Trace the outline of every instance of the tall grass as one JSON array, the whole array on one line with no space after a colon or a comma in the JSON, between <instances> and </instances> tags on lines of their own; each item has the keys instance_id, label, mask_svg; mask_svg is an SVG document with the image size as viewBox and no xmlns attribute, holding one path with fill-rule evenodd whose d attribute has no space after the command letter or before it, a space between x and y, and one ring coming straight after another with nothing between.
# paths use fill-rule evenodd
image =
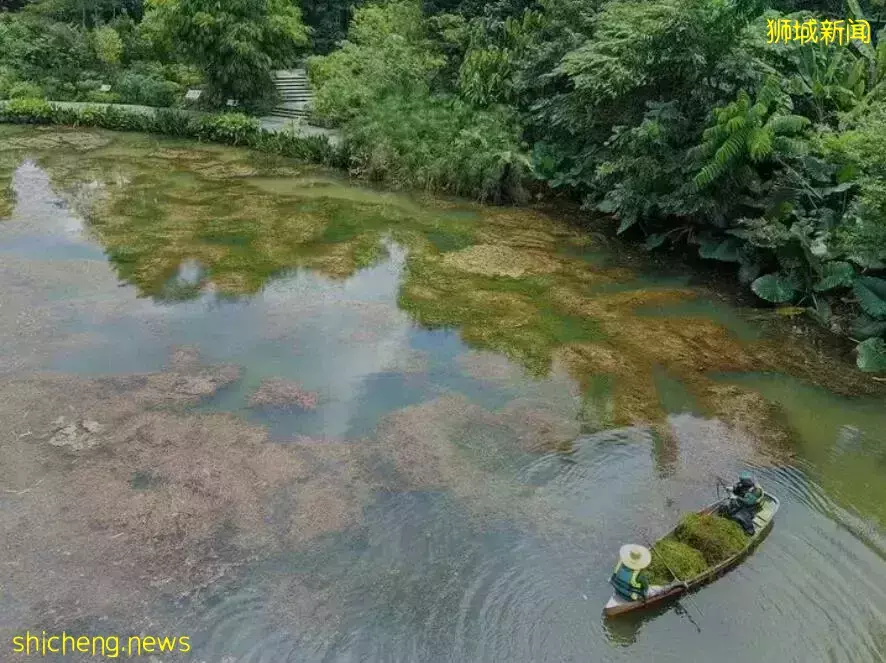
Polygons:
<instances>
[{"instance_id":1,"label":"tall grass","mask_svg":"<svg viewBox=\"0 0 886 663\"><path fill-rule=\"evenodd\" d=\"M479 111L456 98L417 95L410 98L392 95L367 108L343 127L350 171L355 175L404 187L443 191L495 202L520 201L524 196L521 182L529 165L519 148L519 132L512 114L498 109Z\"/></svg>"}]
</instances>

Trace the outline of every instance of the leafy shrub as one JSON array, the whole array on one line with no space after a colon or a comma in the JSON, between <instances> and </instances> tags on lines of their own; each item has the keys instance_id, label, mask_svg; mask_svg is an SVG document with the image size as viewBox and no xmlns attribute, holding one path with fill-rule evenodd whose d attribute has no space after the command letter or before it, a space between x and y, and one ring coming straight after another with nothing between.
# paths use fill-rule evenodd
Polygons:
<instances>
[{"instance_id":1,"label":"leafy shrub","mask_svg":"<svg viewBox=\"0 0 886 663\"><path fill-rule=\"evenodd\" d=\"M882 338L870 338L860 343L857 349L858 353L858 367L867 372L881 372L886 371L886 341Z\"/></svg>"},{"instance_id":2,"label":"leafy shrub","mask_svg":"<svg viewBox=\"0 0 886 663\"><path fill-rule=\"evenodd\" d=\"M10 99L37 99L44 98L44 92L40 86L31 82L17 82L10 86L8 93Z\"/></svg>"},{"instance_id":3,"label":"leafy shrub","mask_svg":"<svg viewBox=\"0 0 886 663\"><path fill-rule=\"evenodd\" d=\"M652 561L648 569L650 584L665 585L675 580L673 573L676 573L679 580L688 580L698 575L709 567L703 555L696 549L671 537L667 537L656 543L652 550Z\"/></svg>"},{"instance_id":4,"label":"leafy shrub","mask_svg":"<svg viewBox=\"0 0 886 663\"><path fill-rule=\"evenodd\" d=\"M492 201L520 200L523 195L522 180L529 163L521 152L516 124L512 115L503 109L480 111L456 98L413 97L409 98L391 96L366 109L363 114L349 122L344 128L345 142L349 155L351 172L357 176L392 182L396 185L446 191Z\"/></svg>"},{"instance_id":5,"label":"leafy shrub","mask_svg":"<svg viewBox=\"0 0 886 663\"><path fill-rule=\"evenodd\" d=\"M355 13L348 35L340 49L327 56L309 58L308 70L315 88L314 111L318 118L328 123L337 124L356 117L386 95L409 96L428 93L431 79L445 61L425 36L420 3L415 0L396 0L386 4L361 6Z\"/></svg>"},{"instance_id":6,"label":"leafy shrub","mask_svg":"<svg viewBox=\"0 0 886 663\"><path fill-rule=\"evenodd\" d=\"M170 109L159 109L154 112L152 128L148 130L171 136L191 136L193 131L192 117L188 112Z\"/></svg>"},{"instance_id":7,"label":"leafy shrub","mask_svg":"<svg viewBox=\"0 0 886 663\"><path fill-rule=\"evenodd\" d=\"M19 80L13 69L5 66L0 66L0 99L4 99L9 98L9 93L11 89Z\"/></svg>"},{"instance_id":8,"label":"leafy shrub","mask_svg":"<svg viewBox=\"0 0 886 663\"><path fill-rule=\"evenodd\" d=\"M165 80L175 82L183 88L188 88L197 86L203 83L203 78L199 70L195 67L190 65L179 63L169 63L162 66L162 76Z\"/></svg>"},{"instance_id":9,"label":"leafy shrub","mask_svg":"<svg viewBox=\"0 0 886 663\"><path fill-rule=\"evenodd\" d=\"M150 115L125 109L111 105L105 106L87 106L80 108L74 109L74 119L66 118L64 114L67 109L57 108L59 120L68 119L67 123L75 125L92 126L121 131L152 131L154 126L153 119Z\"/></svg>"},{"instance_id":10,"label":"leafy shrub","mask_svg":"<svg viewBox=\"0 0 886 663\"><path fill-rule=\"evenodd\" d=\"M174 82L163 78L155 74L141 73L134 71L126 71L117 79L116 91L120 98L127 103L158 107L169 107L174 105L183 92L182 86Z\"/></svg>"},{"instance_id":11,"label":"leafy shrub","mask_svg":"<svg viewBox=\"0 0 886 663\"><path fill-rule=\"evenodd\" d=\"M345 151L332 145L328 139L321 135L307 136L300 136L292 133L280 132L273 133L262 131L253 147L260 150L306 161L321 163L336 167L346 167L348 161Z\"/></svg>"},{"instance_id":12,"label":"leafy shrub","mask_svg":"<svg viewBox=\"0 0 886 663\"><path fill-rule=\"evenodd\" d=\"M228 113L228 114L200 117L194 120L194 131L199 139L235 145L255 145L261 128L259 121L246 115L238 113Z\"/></svg>"},{"instance_id":13,"label":"leafy shrub","mask_svg":"<svg viewBox=\"0 0 886 663\"><path fill-rule=\"evenodd\" d=\"M723 561L742 550L747 544L747 536L739 524L729 519L715 515L702 515L693 513L686 516L681 520L674 532L675 539L699 551L708 565L713 566Z\"/></svg>"},{"instance_id":14,"label":"leafy shrub","mask_svg":"<svg viewBox=\"0 0 886 663\"><path fill-rule=\"evenodd\" d=\"M92 34L93 45L97 57L101 62L107 66L115 66L120 64L122 54L124 47L123 42L120 36L114 28L107 26L103 26L94 30Z\"/></svg>"},{"instance_id":15,"label":"leafy shrub","mask_svg":"<svg viewBox=\"0 0 886 663\"><path fill-rule=\"evenodd\" d=\"M0 121L16 123L33 124L48 124L52 122L54 117L54 109L52 105L44 100L40 99L14 99L3 103L0 107Z\"/></svg>"},{"instance_id":16,"label":"leafy shrub","mask_svg":"<svg viewBox=\"0 0 886 663\"><path fill-rule=\"evenodd\" d=\"M81 95L84 101L97 104L115 104L121 101L120 97L117 93L111 92L102 92L98 90L93 90Z\"/></svg>"}]
</instances>

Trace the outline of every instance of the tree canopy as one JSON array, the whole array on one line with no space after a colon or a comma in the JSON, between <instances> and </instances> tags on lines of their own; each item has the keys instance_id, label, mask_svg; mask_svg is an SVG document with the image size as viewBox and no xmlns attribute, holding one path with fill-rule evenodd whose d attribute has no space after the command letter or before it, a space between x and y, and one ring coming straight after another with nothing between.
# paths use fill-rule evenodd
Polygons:
<instances>
[{"instance_id":1,"label":"tree canopy","mask_svg":"<svg viewBox=\"0 0 886 663\"><path fill-rule=\"evenodd\" d=\"M216 99L256 100L273 94L272 70L290 64L308 46L308 33L301 19L301 10L286 0L227 0L223 3L212 0L149 0L149 12L156 12L158 21L182 56L202 70L208 83L210 96Z\"/></svg>"}]
</instances>

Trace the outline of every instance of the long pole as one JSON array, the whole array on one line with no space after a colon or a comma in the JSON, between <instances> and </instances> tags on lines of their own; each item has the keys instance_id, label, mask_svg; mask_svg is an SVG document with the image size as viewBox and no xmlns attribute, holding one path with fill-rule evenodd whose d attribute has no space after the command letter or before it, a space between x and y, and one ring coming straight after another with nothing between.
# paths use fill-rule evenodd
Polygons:
<instances>
[{"instance_id":1,"label":"long pole","mask_svg":"<svg viewBox=\"0 0 886 663\"><path fill-rule=\"evenodd\" d=\"M688 583L685 581L680 579L670 566L668 564L661 552L656 550L654 546L650 546L650 551L658 555L661 560L665 566L675 579L688 591L689 587ZM649 545L648 540L646 545Z\"/></svg>"},{"instance_id":2,"label":"long pole","mask_svg":"<svg viewBox=\"0 0 886 663\"><path fill-rule=\"evenodd\" d=\"M657 554L659 558L672 575L685 589L685 596L688 601L695 609L703 620L705 616L689 594L689 584L684 580L680 579L670 566L668 564L665 558L660 551L656 550L654 546L649 544L647 539L647 545L652 553ZM696 623L695 625L698 631L701 632L700 626Z\"/></svg>"}]
</instances>

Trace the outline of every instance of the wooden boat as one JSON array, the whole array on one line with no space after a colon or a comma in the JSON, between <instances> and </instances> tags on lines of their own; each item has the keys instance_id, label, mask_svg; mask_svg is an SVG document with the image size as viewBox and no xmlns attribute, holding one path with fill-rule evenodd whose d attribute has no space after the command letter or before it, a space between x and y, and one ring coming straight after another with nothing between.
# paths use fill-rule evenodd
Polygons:
<instances>
[{"instance_id":1,"label":"wooden boat","mask_svg":"<svg viewBox=\"0 0 886 663\"><path fill-rule=\"evenodd\" d=\"M690 579L681 579L663 586L650 586L645 600L632 601L614 593L604 607L604 614L608 617L661 605L667 601L699 587L715 579L738 564L746 558L771 530L780 502L775 496L765 492L754 520L755 534L749 538L745 548L731 557ZM701 514L709 514L728 501L728 497L718 501L699 512ZM663 539L675 531L671 530Z\"/></svg>"}]
</instances>

